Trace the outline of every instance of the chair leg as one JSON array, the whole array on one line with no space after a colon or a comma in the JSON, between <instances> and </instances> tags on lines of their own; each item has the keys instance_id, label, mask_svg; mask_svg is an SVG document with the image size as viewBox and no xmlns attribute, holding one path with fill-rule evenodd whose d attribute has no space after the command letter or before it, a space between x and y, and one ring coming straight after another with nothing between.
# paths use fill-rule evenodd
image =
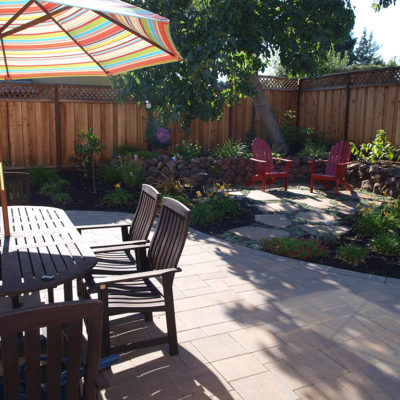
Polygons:
<instances>
[{"instance_id":1,"label":"chair leg","mask_svg":"<svg viewBox=\"0 0 400 400\"><path fill-rule=\"evenodd\" d=\"M285 181L285 185L284 190L287 191L288 187L288 176L286 176Z\"/></svg>"},{"instance_id":2,"label":"chair leg","mask_svg":"<svg viewBox=\"0 0 400 400\"><path fill-rule=\"evenodd\" d=\"M266 185L266 181L265 176L262 180L262 191L265 192Z\"/></svg>"},{"instance_id":3,"label":"chair leg","mask_svg":"<svg viewBox=\"0 0 400 400\"><path fill-rule=\"evenodd\" d=\"M354 191L354 187L348 183L344 178L342 181L342 183L351 193L351 195Z\"/></svg>"},{"instance_id":4,"label":"chair leg","mask_svg":"<svg viewBox=\"0 0 400 400\"><path fill-rule=\"evenodd\" d=\"M106 357L111 354L110 335L109 313L108 304L108 300L107 289L100 288L98 292L99 300L103 301L103 320L102 343L102 357Z\"/></svg>"},{"instance_id":5,"label":"chair leg","mask_svg":"<svg viewBox=\"0 0 400 400\"><path fill-rule=\"evenodd\" d=\"M145 322L152 322L153 320L153 313L151 312L147 312L143 313L144 315Z\"/></svg>"},{"instance_id":6,"label":"chair leg","mask_svg":"<svg viewBox=\"0 0 400 400\"><path fill-rule=\"evenodd\" d=\"M311 175L310 188L310 192L313 193L314 184L314 180L312 176Z\"/></svg>"},{"instance_id":7,"label":"chair leg","mask_svg":"<svg viewBox=\"0 0 400 400\"><path fill-rule=\"evenodd\" d=\"M339 182L341 182L337 179L335 182L335 195L338 195L339 193Z\"/></svg>"},{"instance_id":8,"label":"chair leg","mask_svg":"<svg viewBox=\"0 0 400 400\"><path fill-rule=\"evenodd\" d=\"M176 326L175 315L173 295L172 285L173 281L173 275L164 277L163 281L164 299L165 297L166 317L168 337L169 350L170 356L178 354L178 348Z\"/></svg>"}]
</instances>

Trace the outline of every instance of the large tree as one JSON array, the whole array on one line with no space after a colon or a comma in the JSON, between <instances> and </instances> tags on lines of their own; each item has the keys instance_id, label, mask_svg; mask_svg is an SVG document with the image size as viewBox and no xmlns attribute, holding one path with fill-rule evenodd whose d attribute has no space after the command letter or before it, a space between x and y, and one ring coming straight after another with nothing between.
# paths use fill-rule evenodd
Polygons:
<instances>
[{"instance_id":1,"label":"large tree","mask_svg":"<svg viewBox=\"0 0 400 400\"><path fill-rule=\"evenodd\" d=\"M224 103L229 105L239 100L241 96L253 96L256 108L267 129L271 141L276 147L287 148L257 77L259 71L263 69L272 55L279 54L282 65L290 72L311 73L317 60L325 55L333 42L347 38L354 24L354 15L349 0L162 0L134 0L136 5L149 9L170 19L172 36L183 58L182 62L169 64L132 72L116 79L115 83L124 99L133 98L138 101L149 101L164 125L170 118L180 122L183 129L187 129L196 117L204 120L221 118Z\"/></svg>"},{"instance_id":2,"label":"large tree","mask_svg":"<svg viewBox=\"0 0 400 400\"><path fill-rule=\"evenodd\" d=\"M368 37L367 32L365 27L363 33L360 39L357 47L354 53L356 58L354 63L361 65L367 65L376 64L382 63L382 60L378 57L377 53L381 46L373 39L373 33L371 32Z\"/></svg>"}]
</instances>

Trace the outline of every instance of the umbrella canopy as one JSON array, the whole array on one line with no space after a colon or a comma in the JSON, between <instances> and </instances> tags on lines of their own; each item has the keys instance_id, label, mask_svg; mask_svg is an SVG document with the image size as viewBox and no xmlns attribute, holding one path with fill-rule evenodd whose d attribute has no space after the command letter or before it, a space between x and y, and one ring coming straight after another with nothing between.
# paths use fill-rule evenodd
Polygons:
<instances>
[{"instance_id":1,"label":"umbrella canopy","mask_svg":"<svg viewBox=\"0 0 400 400\"><path fill-rule=\"evenodd\" d=\"M10 79L65 76L85 76L112 75L144 67L182 60L171 38L168 19L148 11L119 0L69 0L65 1L21 0L0 0L0 79Z\"/></svg>"},{"instance_id":2,"label":"umbrella canopy","mask_svg":"<svg viewBox=\"0 0 400 400\"><path fill-rule=\"evenodd\" d=\"M0 0L0 79L12 79L69 76L92 76L105 75L109 76L145 67L182 60L171 38L169 27L169 20L153 13L119 0L73 0L61 1L25 0ZM1 148L0 151L0 196L3 214L5 236L10 236L2 164Z\"/></svg>"}]
</instances>

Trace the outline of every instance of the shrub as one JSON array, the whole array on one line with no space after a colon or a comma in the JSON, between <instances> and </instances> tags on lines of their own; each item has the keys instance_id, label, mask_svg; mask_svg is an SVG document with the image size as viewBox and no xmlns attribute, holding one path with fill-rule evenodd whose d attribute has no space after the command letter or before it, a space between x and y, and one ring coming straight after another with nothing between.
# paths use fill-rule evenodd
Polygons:
<instances>
[{"instance_id":1,"label":"shrub","mask_svg":"<svg viewBox=\"0 0 400 400\"><path fill-rule=\"evenodd\" d=\"M354 229L356 233L359 237L371 237L386 232L390 230L395 230L399 229L398 224L398 220L388 213L377 207L375 207L370 203L369 208L361 207L361 212L357 215L355 224Z\"/></svg>"},{"instance_id":2,"label":"shrub","mask_svg":"<svg viewBox=\"0 0 400 400\"><path fill-rule=\"evenodd\" d=\"M30 182L34 185L42 185L49 182L59 179L59 177L54 169L48 169L43 166L44 165L39 165L39 166L31 168L28 170L30 177Z\"/></svg>"},{"instance_id":3,"label":"shrub","mask_svg":"<svg viewBox=\"0 0 400 400\"><path fill-rule=\"evenodd\" d=\"M42 194L46 195L51 196L55 194L58 194L70 188L70 183L66 180L62 179L58 179L47 183L46 183L41 187L40 192Z\"/></svg>"},{"instance_id":4,"label":"shrub","mask_svg":"<svg viewBox=\"0 0 400 400\"><path fill-rule=\"evenodd\" d=\"M53 203L57 205L62 205L64 206L69 204L73 201L72 200L71 196L67 193L64 193L60 192L58 193L54 193L50 195L50 197Z\"/></svg>"},{"instance_id":5,"label":"shrub","mask_svg":"<svg viewBox=\"0 0 400 400\"><path fill-rule=\"evenodd\" d=\"M400 256L400 235L393 233L387 233L387 232L379 235L373 239L372 244L373 249L379 254L386 256Z\"/></svg>"},{"instance_id":6,"label":"shrub","mask_svg":"<svg viewBox=\"0 0 400 400\"><path fill-rule=\"evenodd\" d=\"M184 185L180 179L175 179L173 173L166 175L161 172L162 178L158 180L155 184L156 188L160 191L161 194L175 197L179 196L186 197L186 188L191 187L188 185Z\"/></svg>"},{"instance_id":7,"label":"shrub","mask_svg":"<svg viewBox=\"0 0 400 400\"><path fill-rule=\"evenodd\" d=\"M222 144L223 145L218 145L211 153L212 156L217 157L227 158L234 157L241 157L246 158L251 156L251 152L250 152L247 144L242 142L239 140L235 141L231 139L229 139Z\"/></svg>"},{"instance_id":8,"label":"shrub","mask_svg":"<svg viewBox=\"0 0 400 400\"><path fill-rule=\"evenodd\" d=\"M117 166L113 166L113 165L108 164L103 166L101 170L101 174L105 182L112 184L113 184L117 183L121 181L121 178L119 170Z\"/></svg>"},{"instance_id":9,"label":"shrub","mask_svg":"<svg viewBox=\"0 0 400 400\"><path fill-rule=\"evenodd\" d=\"M315 142L311 140L307 140L302 150L298 152L298 155L305 156L315 159L325 159L327 158L329 154L329 150L325 144L319 142Z\"/></svg>"},{"instance_id":10,"label":"shrub","mask_svg":"<svg viewBox=\"0 0 400 400\"><path fill-rule=\"evenodd\" d=\"M194 158L199 157L201 154L202 149L201 146L198 141L194 142L193 143L187 140L183 139L179 145L175 146L174 150L174 154L181 157L182 159L186 161L190 161Z\"/></svg>"},{"instance_id":11,"label":"shrub","mask_svg":"<svg viewBox=\"0 0 400 400\"><path fill-rule=\"evenodd\" d=\"M118 167L119 173L121 180L126 186L131 187L138 187L143 183L144 179L144 174L142 168L141 161L135 162L129 154L126 158L121 161Z\"/></svg>"},{"instance_id":12,"label":"shrub","mask_svg":"<svg viewBox=\"0 0 400 400\"><path fill-rule=\"evenodd\" d=\"M387 140L387 133L383 130L378 130L375 139L369 143L365 143L361 144L359 148L353 143L351 143L351 151L355 158L359 160L370 162L374 162L378 160L388 160L399 159L399 150L394 147L391 142Z\"/></svg>"},{"instance_id":13,"label":"shrub","mask_svg":"<svg viewBox=\"0 0 400 400\"><path fill-rule=\"evenodd\" d=\"M341 260L348 264L357 265L365 263L365 261L367 254L367 249L351 244L346 244L348 245L343 245L337 248L336 253L336 258Z\"/></svg>"},{"instance_id":14,"label":"shrub","mask_svg":"<svg viewBox=\"0 0 400 400\"><path fill-rule=\"evenodd\" d=\"M108 192L103 198L102 202L107 205L112 206L118 206L123 207L129 205L133 199L133 195L129 192L126 189L122 188L120 184L117 184L114 186L115 190L111 192Z\"/></svg>"},{"instance_id":15,"label":"shrub","mask_svg":"<svg viewBox=\"0 0 400 400\"><path fill-rule=\"evenodd\" d=\"M99 139L93 133L90 127L87 132L82 131L78 136L78 140L74 144L74 148L75 156L70 157L71 161L79 163L86 171L91 173L93 188L93 193L96 193L95 174L95 156L101 153L105 149L105 145L101 144Z\"/></svg>"},{"instance_id":16,"label":"shrub","mask_svg":"<svg viewBox=\"0 0 400 400\"><path fill-rule=\"evenodd\" d=\"M277 238L269 239L263 238L260 242L261 246L267 251L279 255L304 260L319 257L327 257L329 254L329 250L321 243L318 240L310 238L297 238L289 237L287 238Z\"/></svg>"},{"instance_id":17,"label":"shrub","mask_svg":"<svg viewBox=\"0 0 400 400\"><path fill-rule=\"evenodd\" d=\"M217 183L213 187L212 189L208 191L203 187L203 193L197 190L196 194L198 199L194 204L192 211L191 221L192 225L206 227L223 220L242 215L245 211L237 201L230 198L229 193L225 191L225 185Z\"/></svg>"}]
</instances>

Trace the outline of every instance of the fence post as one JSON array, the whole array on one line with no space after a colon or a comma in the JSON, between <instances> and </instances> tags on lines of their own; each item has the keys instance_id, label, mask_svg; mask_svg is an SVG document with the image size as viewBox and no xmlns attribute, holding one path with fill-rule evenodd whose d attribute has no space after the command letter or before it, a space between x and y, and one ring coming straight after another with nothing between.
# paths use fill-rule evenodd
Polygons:
<instances>
[{"instance_id":1,"label":"fence post","mask_svg":"<svg viewBox=\"0 0 400 400\"><path fill-rule=\"evenodd\" d=\"M345 117L344 136L344 140L348 140L348 132L349 116L350 96L351 73L350 71L347 75L346 92L346 102Z\"/></svg>"},{"instance_id":2,"label":"fence post","mask_svg":"<svg viewBox=\"0 0 400 400\"><path fill-rule=\"evenodd\" d=\"M301 77L298 81L297 98L297 102L296 119L296 127L299 127L300 115L300 110L301 92L302 79Z\"/></svg>"},{"instance_id":3,"label":"fence post","mask_svg":"<svg viewBox=\"0 0 400 400\"><path fill-rule=\"evenodd\" d=\"M60 109L58 85L55 85L54 95L55 117L55 134L56 156L56 161L57 169L61 169L62 165L62 147L61 128Z\"/></svg>"},{"instance_id":4,"label":"fence post","mask_svg":"<svg viewBox=\"0 0 400 400\"><path fill-rule=\"evenodd\" d=\"M228 133L228 138L231 139L232 139L233 135L233 106L232 104L229 108L229 116Z\"/></svg>"}]
</instances>

